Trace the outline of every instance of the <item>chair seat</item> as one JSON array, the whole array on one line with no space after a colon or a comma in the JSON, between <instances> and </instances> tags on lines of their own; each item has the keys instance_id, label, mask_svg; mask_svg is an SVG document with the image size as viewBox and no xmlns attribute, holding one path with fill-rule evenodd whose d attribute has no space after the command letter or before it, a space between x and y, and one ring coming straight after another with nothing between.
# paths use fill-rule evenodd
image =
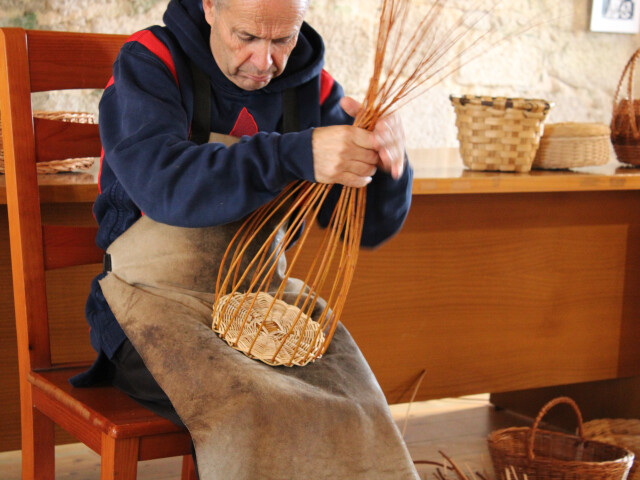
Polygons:
<instances>
[{"instance_id":1,"label":"chair seat","mask_svg":"<svg viewBox=\"0 0 640 480\"><path fill-rule=\"evenodd\" d=\"M165 457L165 452L171 451L175 455L188 455L191 451L191 440L188 431L157 415L134 401L115 387L105 386L86 388L76 388L69 384L69 378L78 373L84 371L87 367L74 367L32 372L28 373L28 380L33 386L33 402L36 407L99 454L102 435L107 435L117 439L141 437L140 460ZM97 429L86 429L87 420Z\"/></svg>"}]
</instances>

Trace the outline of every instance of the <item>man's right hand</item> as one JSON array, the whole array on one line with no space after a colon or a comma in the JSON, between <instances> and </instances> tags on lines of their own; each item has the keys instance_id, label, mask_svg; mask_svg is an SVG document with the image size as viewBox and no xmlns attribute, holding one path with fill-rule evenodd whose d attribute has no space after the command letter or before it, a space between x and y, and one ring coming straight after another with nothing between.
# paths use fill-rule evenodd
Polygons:
<instances>
[{"instance_id":1,"label":"man's right hand","mask_svg":"<svg viewBox=\"0 0 640 480\"><path fill-rule=\"evenodd\" d=\"M370 183L379 161L378 153L374 148L374 141L373 134L365 129L344 125L337 126L319 127L313 130L312 141L314 164L314 174L316 181L320 183L337 184L353 187L362 187Z\"/></svg>"}]
</instances>

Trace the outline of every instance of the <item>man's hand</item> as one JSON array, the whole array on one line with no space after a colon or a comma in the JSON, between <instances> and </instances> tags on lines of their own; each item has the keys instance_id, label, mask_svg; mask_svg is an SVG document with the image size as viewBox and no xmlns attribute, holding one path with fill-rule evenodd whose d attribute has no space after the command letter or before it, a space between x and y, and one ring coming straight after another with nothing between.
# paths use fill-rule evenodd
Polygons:
<instances>
[{"instance_id":1,"label":"man's hand","mask_svg":"<svg viewBox=\"0 0 640 480\"><path fill-rule=\"evenodd\" d=\"M404 133L399 115L396 114L379 119L373 132L351 126L337 126L316 128L313 133L312 141L314 161L314 173L316 180L321 183L337 183L354 187L362 187L369 183L377 168L390 173L396 179L402 175L405 158ZM340 101L344 111L355 118L361 107L360 103L349 97L345 97Z\"/></svg>"},{"instance_id":2,"label":"man's hand","mask_svg":"<svg viewBox=\"0 0 640 480\"><path fill-rule=\"evenodd\" d=\"M372 133L354 126L341 125L337 126L320 127L313 130L312 141L314 164L314 175L317 182L332 184L336 183L352 187L362 187L370 183L379 161L378 155L374 148L374 141Z\"/></svg>"}]
</instances>

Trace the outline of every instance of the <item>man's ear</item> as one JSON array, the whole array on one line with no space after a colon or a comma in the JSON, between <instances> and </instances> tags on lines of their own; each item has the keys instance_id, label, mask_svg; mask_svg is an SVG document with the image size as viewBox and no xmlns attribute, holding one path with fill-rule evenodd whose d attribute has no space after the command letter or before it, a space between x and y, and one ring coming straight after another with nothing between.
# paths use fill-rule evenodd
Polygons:
<instances>
[{"instance_id":1,"label":"man's ear","mask_svg":"<svg viewBox=\"0 0 640 480\"><path fill-rule=\"evenodd\" d=\"M210 26L212 26L214 22L215 18L215 9L214 0L203 0L203 9L205 17L205 19Z\"/></svg>"}]
</instances>

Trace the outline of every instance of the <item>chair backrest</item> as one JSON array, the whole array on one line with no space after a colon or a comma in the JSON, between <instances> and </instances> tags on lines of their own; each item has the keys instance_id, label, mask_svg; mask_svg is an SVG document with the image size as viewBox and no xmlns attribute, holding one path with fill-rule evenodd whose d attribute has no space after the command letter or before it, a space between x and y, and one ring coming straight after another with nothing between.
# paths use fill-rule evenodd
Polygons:
<instances>
[{"instance_id":1,"label":"chair backrest","mask_svg":"<svg viewBox=\"0 0 640 480\"><path fill-rule=\"evenodd\" d=\"M19 360L21 375L30 370L51 367L51 355L45 274L46 270L71 266L93 264L101 261L102 253L95 245L96 227L65 227L42 224L36 162L101 155L98 126L33 118L32 92L74 89L104 88L112 73L112 65L127 36L114 35L22 30L18 28L1 28L0 33L0 109L4 155L12 266Z\"/></svg>"}]
</instances>

